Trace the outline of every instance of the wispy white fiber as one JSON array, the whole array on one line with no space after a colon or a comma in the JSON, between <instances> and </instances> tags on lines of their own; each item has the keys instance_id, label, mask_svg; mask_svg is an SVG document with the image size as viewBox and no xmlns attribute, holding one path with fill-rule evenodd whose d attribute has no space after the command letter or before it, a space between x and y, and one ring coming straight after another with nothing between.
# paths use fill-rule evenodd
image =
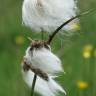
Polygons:
<instances>
[{"instance_id":1,"label":"wispy white fiber","mask_svg":"<svg viewBox=\"0 0 96 96\"><path fill-rule=\"evenodd\" d=\"M37 79L35 87L35 92L36 92L42 95L43 96L57 96L57 93L58 95L60 91L61 92L65 94L66 96L66 93L64 89L57 83L56 82L50 75L49 77L49 81L46 81L42 79L39 77L37 77ZM25 70L25 72L22 70L23 77L25 81L29 87L33 87L32 86L34 75L35 74L31 71L30 70L26 72Z\"/></svg>"},{"instance_id":2,"label":"wispy white fiber","mask_svg":"<svg viewBox=\"0 0 96 96\"><path fill-rule=\"evenodd\" d=\"M35 32L39 32L43 30L44 31L48 32L52 32L65 21L66 21L76 15L76 13L77 9L75 0L24 0L22 8L22 15L23 23L27 26L31 28L33 30L35 30ZM70 26L77 22L77 21L78 20L74 21L64 27L63 30L71 30L72 28L72 26Z\"/></svg>"},{"instance_id":3,"label":"wispy white fiber","mask_svg":"<svg viewBox=\"0 0 96 96\"><path fill-rule=\"evenodd\" d=\"M30 46L29 49L28 47L25 55L24 58L28 64L32 64L33 67L38 68L46 73L51 74L59 73L60 72L64 72L63 69L61 62L61 60L55 55L51 52L52 51L43 47L39 49L35 49L35 47L31 52L30 50Z\"/></svg>"}]
</instances>

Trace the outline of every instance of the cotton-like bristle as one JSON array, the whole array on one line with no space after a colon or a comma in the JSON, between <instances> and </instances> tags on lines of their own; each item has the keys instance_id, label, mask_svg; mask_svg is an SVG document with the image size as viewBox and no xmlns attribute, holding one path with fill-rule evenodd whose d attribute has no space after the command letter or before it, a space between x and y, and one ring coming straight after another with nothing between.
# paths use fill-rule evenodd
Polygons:
<instances>
[{"instance_id":1,"label":"cotton-like bristle","mask_svg":"<svg viewBox=\"0 0 96 96\"><path fill-rule=\"evenodd\" d=\"M60 72L64 72L63 69L61 62L61 60L49 50L43 47L37 50L38 49L35 49L31 51L30 50L30 46L27 50L25 55L24 58L29 65L30 63L33 67L38 68L46 73L51 74L59 73Z\"/></svg>"},{"instance_id":2,"label":"cotton-like bristle","mask_svg":"<svg viewBox=\"0 0 96 96\"><path fill-rule=\"evenodd\" d=\"M23 23L27 26L31 28L33 30L35 30L35 32L41 32L43 28L43 31L49 32L53 32L56 28L69 19L76 15L76 13L77 9L75 0L53 0L55 1L51 0L24 0L22 10L22 15ZM72 25L77 23L79 21L77 20L75 21L74 21L71 23L65 26L62 30L71 30L72 28L73 30ZM65 31L61 31L63 32Z\"/></svg>"},{"instance_id":3,"label":"cotton-like bristle","mask_svg":"<svg viewBox=\"0 0 96 96\"><path fill-rule=\"evenodd\" d=\"M43 96L57 96L55 95L59 94L59 92L61 92L65 94L66 96L66 93L63 89L59 84L57 84L55 80L54 81L50 75L49 77L49 81L46 81L42 79L39 77L37 77L37 79L35 87L35 92L36 92L42 95ZM32 87L32 85L34 74L33 72L29 70L30 71L25 72L22 70L23 77L25 82L26 82L29 87Z\"/></svg>"}]
</instances>

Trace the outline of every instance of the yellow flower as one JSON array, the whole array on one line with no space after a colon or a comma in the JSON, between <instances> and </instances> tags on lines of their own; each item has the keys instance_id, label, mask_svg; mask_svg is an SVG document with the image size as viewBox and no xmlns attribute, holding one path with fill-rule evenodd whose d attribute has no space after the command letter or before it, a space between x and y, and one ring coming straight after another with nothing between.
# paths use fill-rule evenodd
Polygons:
<instances>
[{"instance_id":1,"label":"yellow flower","mask_svg":"<svg viewBox=\"0 0 96 96\"><path fill-rule=\"evenodd\" d=\"M15 39L16 44L20 44L18 45L24 44L25 39L24 38L23 36L17 36Z\"/></svg>"},{"instance_id":2,"label":"yellow flower","mask_svg":"<svg viewBox=\"0 0 96 96\"><path fill-rule=\"evenodd\" d=\"M87 59L91 57L91 53L87 51L86 50L83 54L83 57Z\"/></svg>"},{"instance_id":3,"label":"yellow flower","mask_svg":"<svg viewBox=\"0 0 96 96\"><path fill-rule=\"evenodd\" d=\"M80 80L81 81L77 81L77 87L80 89L86 89L88 87L88 83L84 81Z\"/></svg>"},{"instance_id":4,"label":"yellow flower","mask_svg":"<svg viewBox=\"0 0 96 96\"><path fill-rule=\"evenodd\" d=\"M91 52L93 48L93 46L91 45L86 45L83 49L83 57L87 59L91 57Z\"/></svg>"}]
</instances>

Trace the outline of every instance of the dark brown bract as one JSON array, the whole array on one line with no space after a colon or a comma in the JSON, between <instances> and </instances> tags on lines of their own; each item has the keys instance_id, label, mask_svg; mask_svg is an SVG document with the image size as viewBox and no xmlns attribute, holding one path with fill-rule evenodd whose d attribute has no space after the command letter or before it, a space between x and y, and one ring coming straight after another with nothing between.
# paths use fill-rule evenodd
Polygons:
<instances>
[{"instance_id":1,"label":"dark brown bract","mask_svg":"<svg viewBox=\"0 0 96 96\"><path fill-rule=\"evenodd\" d=\"M32 41L30 50L32 51L34 48L37 49L43 48L43 47L50 50L50 48L46 41L37 40L33 40L35 41Z\"/></svg>"},{"instance_id":2,"label":"dark brown bract","mask_svg":"<svg viewBox=\"0 0 96 96\"><path fill-rule=\"evenodd\" d=\"M47 74L47 73L44 72L38 68L33 67L32 65L26 63L28 62L24 61L23 64L23 68L24 72L26 72L30 70L43 79L47 81L49 80L49 78Z\"/></svg>"}]
</instances>

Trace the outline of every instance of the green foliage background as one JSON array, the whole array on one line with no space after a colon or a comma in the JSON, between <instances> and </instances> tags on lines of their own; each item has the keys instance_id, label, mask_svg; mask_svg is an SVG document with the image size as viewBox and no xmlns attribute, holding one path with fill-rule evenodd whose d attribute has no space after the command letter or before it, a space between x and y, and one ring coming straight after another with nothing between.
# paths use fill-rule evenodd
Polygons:
<instances>
[{"instance_id":1,"label":"green foliage background","mask_svg":"<svg viewBox=\"0 0 96 96\"><path fill-rule=\"evenodd\" d=\"M21 14L22 0L0 0L0 96L30 96L30 90L26 85L23 80L21 74L21 62L25 51L30 42L27 39L28 35L29 36L33 38L40 38L40 34L33 34L29 28L24 28L26 27L22 26L22 16ZM90 14L81 18L80 19L81 30L77 32L79 35L74 34L76 35L70 37L68 42L64 42L64 49L60 49L59 39L57 44L57 42L55 43L54 41L53 49L52 49L56 54L56 52L59 53L60 56L64 65L64 67L66 74L58 79L58 80L65 89L66 90L68 95L66 96L96 96L96 58L94 55L94 53L96 49L96 14ZM84 10L95 8L96 10L96 0L79 0L78 5L79 8L81 12L86 11ZM93 46L93 48L91 53L91 57L87 59L84 59L82 52L83 48L88 44L89 44ZM87 88L84 89L78 88L77 83L78 80L84 81L88 84ZM18 36L22 36L24 38L24 42L21 44L16 43L16 39ZM59 96L64 96L63 94Z\"/></svg>"}]
</instances>

